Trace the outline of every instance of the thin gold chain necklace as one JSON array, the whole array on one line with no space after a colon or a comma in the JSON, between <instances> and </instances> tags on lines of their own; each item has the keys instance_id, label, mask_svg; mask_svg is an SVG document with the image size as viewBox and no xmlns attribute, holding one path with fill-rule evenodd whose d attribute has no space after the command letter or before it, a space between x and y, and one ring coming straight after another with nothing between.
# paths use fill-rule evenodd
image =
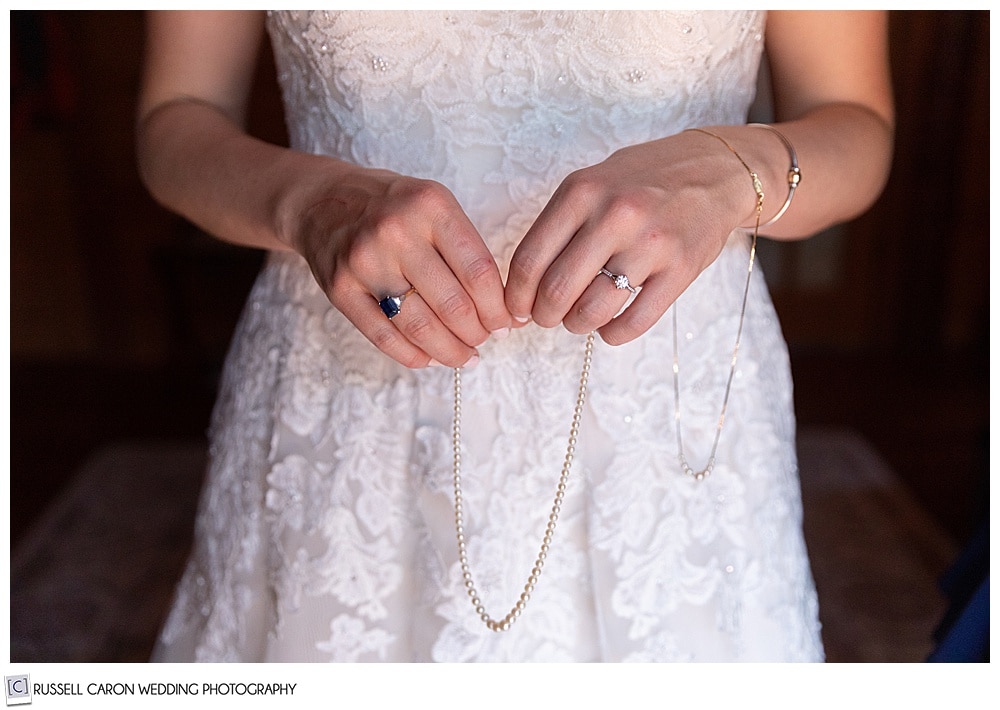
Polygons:
<instances>
[{"instance_id":1,"label":"thin gold chain necklace","mask_svg":"<svg viewBox=\"0 0 1000 710\"><path fill-rule=\"evenodd\" d=\"M684 452L682 436L677 325L677 303L673 303L672 312L673 338L673 374L675 401L675 421L678 458L683 471L697 480L702 480L713 472L716 462L716 454L724 423L737 363L754 263L759 229L763 209L764 195L762 185L758 176L747 164L735 149L723 138L711 132L702 129L694 128L688 130L705 134L721 142L740 162L749 174L756 195L755 220L752 235L747 272L739 318L738 328L720 414L717 422L715 435L707 463L702 469L697 470L691 467Z\"/></svg>"},{"instance_id":2,"label":"thin gold chain necklace","mask_svg":"<svg viewBox=\"0 0 1000 710\"><path fill-rule=\"evenodd\" d=\"M715 435L707 463L701 470L696 470L691 467L684 452L682 437L681 411L679 375L679 361L677 327L677 304L673 304L673 363L672 367L674 386L676 438L679 462L684 472L698 480L702 480L713 471L716 461L716 455L728 405L740 347L752 272L755 258L757 235L755 230L751 241L749 261L736 339L731 359L731 364L719 417L717 422Z\"/></svg>"}]
</instances>

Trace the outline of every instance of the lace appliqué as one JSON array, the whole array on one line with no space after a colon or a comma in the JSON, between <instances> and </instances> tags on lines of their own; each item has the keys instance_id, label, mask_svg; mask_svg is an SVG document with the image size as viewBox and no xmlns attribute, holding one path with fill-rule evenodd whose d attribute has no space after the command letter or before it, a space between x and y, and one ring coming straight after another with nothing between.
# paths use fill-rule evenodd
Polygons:
<instances>
[{"instance_id":1,"label":"lace appliqu\u00e9","mask_svg":"<svg viewBox=\"0 0 1000 710\"><path fill-rule=\"evenodd\" d=\"M198 519L197 544L158 650L162 659L383 661L782 660L822 658L815 599L801 536L788 358L762 278L754 274L739 365L716 471L699 485L679 473L672 429L671 331L663 322L628 347L598 346L571 485L544 574L521 621L504 635L487 631L472 612L460 578L454 536L450 473L451 372L442 367L410 372L381 355L331 306L298 256L273 254L257 282L233 342L213 423L212 464ZM754 12L288 12L269 13L268 20L293 148L441 181L455 194L505 271L514 248L563 177L622 148L698 125L742 122L754 92L765 15ZM503 607L516 597L535 554L563 457L583 340L562 330L529 326L481 347L481 365L465 374L464 480L470 561L485 602ZM710 446L746 265L746 240L736 233L722 254L680 298L684 441L695 457Z\"/></svg>"}]
</instances>

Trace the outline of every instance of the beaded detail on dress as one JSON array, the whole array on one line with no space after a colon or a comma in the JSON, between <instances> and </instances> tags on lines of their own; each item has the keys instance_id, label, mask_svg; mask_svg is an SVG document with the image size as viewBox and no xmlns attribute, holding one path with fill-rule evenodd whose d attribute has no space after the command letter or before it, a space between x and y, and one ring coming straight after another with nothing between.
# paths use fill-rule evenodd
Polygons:
<instances>
[{"instance_id":1,"label":"beaded detail on dress","mask_svg":"<svg viewBox=\"0 0 1000 710\"><path fill-rule=\"evenodd\" d=\"M763 279L754 274L739 364L714 474L695 482L679 471L675 439L669 314L635 343L616 348L597 343L576 462L544 574L522 619L505 635L487 631L467 600L455 548L451 480L451 370L406 370L380 354L327 302L301 258L272 253L250 297L232 346L212 424L212 462L198 519L195 549L157 651L158 659L346 661L821 660L816 600L802 538L788 357ZM292 147L439 181L452 190L505 270L514 248L562 178L624 147L700 125L743 122L754 92L766 15L754 12L287 12L268 13ZM531 325L481 347L481 365L464 374L463 479L469 558L486 607L497 613L519 595L547 517L573 408L584 339L557 328L547 330ZM695 460L710 450L736 328L747 259L747 235L734 232L725 250L678 301L685 446Z\"/></svg>"}]
</instances>

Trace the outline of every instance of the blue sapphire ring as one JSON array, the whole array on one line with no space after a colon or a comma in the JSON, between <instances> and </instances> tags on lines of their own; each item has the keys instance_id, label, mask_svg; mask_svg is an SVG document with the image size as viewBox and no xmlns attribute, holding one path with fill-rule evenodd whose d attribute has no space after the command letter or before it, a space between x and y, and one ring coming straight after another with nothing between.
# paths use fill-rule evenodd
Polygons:
<instances>
[{"instance_id":1,"label":"blue sapphire ring","mask_svg":"<svg viewBox=\"0 0 1000 710\"><path fill-rule=\"evenodd\" d=\"M416 292L415 288L411 287L408 291L398 296L388 296L381 299L378 303L383 312L390 320L399 314L403 302L407 297Z\"/></svg>"},{"instance_id":2,"label":"blue sapphire ring","mask_svg":"<svg viewBox=\"0 0 1000 710\"><path fill-rule=\"evenodd\" d=\"M637 288L630 284L627 276L623 274L614 274L606 268L602 268L599 273L599 275L604 275L612 279L616 288L620 290L627 290L633 294L637 294Z\"/></svg>"}]
</instances>

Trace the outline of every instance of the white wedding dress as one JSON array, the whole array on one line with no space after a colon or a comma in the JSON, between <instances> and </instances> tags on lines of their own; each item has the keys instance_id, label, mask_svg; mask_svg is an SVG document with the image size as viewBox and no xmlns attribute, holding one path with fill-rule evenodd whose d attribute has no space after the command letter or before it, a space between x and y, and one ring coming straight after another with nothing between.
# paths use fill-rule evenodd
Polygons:
<instances>
[{"instance_id":1,"label":"white wedding dress","mask_svg":"<svg viewBox=\"0 0 1000 710\"><path fill-rule=\"evenodd\" d=\"M327 301L300 257L272 253L251 294L230 353L211 431L211 465L197 523L195 548L153 658L167 661L767 661L822 660L816 597L803 541L789 363L778 322L759 271L754 273L738 365L714 473L699 482L681 472L676 447L671 313L635 342L616 348L597 341L587 402L568 491L543 574L521 618L505 633L490 632L475 613L461 579L454 529L451 436L453 371L443 368L409 371L379 353ZM766 15L754 12L420 12L277 12L267 15L293 148L439 181L452 190L500 262L503 273L517 243L561 180L572 170L599 162L616 149L697 126L743 122L754 95ZM469 559L485 607L496 618L503 617L519 597L538 551L566 448L586 339L561 329L531 325L481 347L482 363L464 374L463 478ZM737 231L719 257L678 300L681 399L684 447L693 467L703 465L710 451L730 366L747 266L749 237Z\"/></svg>"}]
</instances>

